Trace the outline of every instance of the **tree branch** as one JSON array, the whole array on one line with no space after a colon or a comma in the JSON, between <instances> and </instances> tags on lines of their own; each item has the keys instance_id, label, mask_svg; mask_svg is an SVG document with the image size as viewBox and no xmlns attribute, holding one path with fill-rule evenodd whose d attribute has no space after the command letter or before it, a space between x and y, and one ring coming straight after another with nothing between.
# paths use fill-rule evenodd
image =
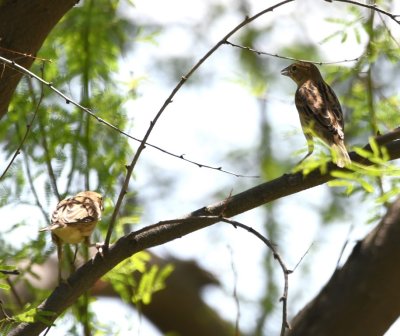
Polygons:
<instances>
[{"instance_id":1,"label":"tree branch","mask_svg":"<svg viewBox=\"0 0 400 336\"><path fill-rule=\"evenodd\" d=\"M284 286L283 293L280 299L282 303L282 320L281 327L280 336L284 336L287 328L290 328L289 323L287 319L287 307L289 287L289 276L293 271L288 269L286 265L281 256L272 242L268 239L252 228L246 225L236 221L221 217L220 221L232 224L235 228L240 227L255 235L259 239L270 249L273 254L274 259L278 262L281 268L283 274L284 280Z\"/></svg>"},{"instance_id":2,"label":"tree branch","mask_svg":"<svg viewBox=\"0 0 400 336\"><path fill-rule=\"evenodd\" d=\"M14 69L20 73L36 80L43 85L44 85L54 92L59 96L65 100L67 104L72 104L93 118L98 122L131 139L142 144L142 140L120 129L111 123L95 114L92 110L86 107L69 97L58 89L54 87L52 83L45 80L41 77L32 72L26 68L11 60L0 56L0 64L4 64L8 67ZM200 168L205 168L218 171L238 177L244 177L257 178L260 176L238 174L238 173L226 170L219 166L212 166L186 158L184 154L179 154L173 153L153 144L146 142L144 147L151 147L165 154L176 158L197 166ZM66 189L68 192L73 176L74 158L75 156L74 151L72 156L73 160L71 172L68 176L67 188ZM78 129L75 134L79 134L80 130ZM0 99L2 97L0 91ZM76 146L74 148L75 151Z\"/></svg>"},{"instance_id":3,"label":"tree branch","mask_svg":"<svg viewBox=\"0 0 400 336\"><path fill-rule=\"evenodd\" d=\"M400 24L400 15L396 15L382 9L378 7L374 4L366 4L351 0L324 0L328 2L334 2L332 1L346 3L370 9L377 12L387 16L391 19L398 24Z\"/></svg>"},{"instance_id":4,"label":"tree branch","mask_svg":"<svg viewBox=\"0 0 400 336\"><path fill-rule=\"evenodd\" d=\"M247 17L230 31L205 54L199 60L181 79L164 102L159 110L151 122L133 158L131 163L127 168L127 173L120 192L113 212L111 218L104 245L104 247L107 251L110 242L111 236L123 199L127 192L130 179L136 165L143 150L145 149L147 141L158 120L168 106L172 103L173 99L177 93L186 82L214 52L232 36L242 28L266 13L271 12L275 9L295 0L284 0L257 13L251 17Z\"/></svg>"},{"instance_id":5,"label":"tree branch","mask_svg":"<svg viewBox=\"0 0 400 336\"><path fill-rule=\"evenodd\" d=\"M352 62L356 62L360 60L361 56L359 56L355 58L349 59L345 59L334 61L328 61L324 62L320 61L313 61L291 57L285 56L279 54L266 52L245 46L239 45L231 42L227 40L225 44L233 47L251 52L256 54L260 56L264 56L273 57L281 59L295 61L308 62L320 65L330 65L335 64Z\"/></svg>"},{"instance_id":6,"label":"tree branch","mask_svg":"<svg viewBox=\"0 0 400 336\"><path fill-rule=\"evenodd\" d=\"M109 251L103 257L98 254L72 274L68 280L68 284L61 284L53 292L38 308L38 316L41 311L54 312L53 320L75 302L83 293L91 288L96 281L113 268L121 261L142 250L163 244L219 222L219 216L229 218L275 200L322 184L335 178L329 174L338 167L330 162L326 174L316 170L304 177L301 173L291 174L286 174L274 180L264 183L214 204L199 209L181 218L181 222L176 220L154 224L120 238L114 245L110 246ZM392 160L400 158L400 127L392 132L375 138L376 142L380 145L385 145L389 155ZM38 320L32 323L21 323L9 334L10 336L25 335L36 336L48 326ZM355 163L370 164L367 160L352 152L350 157ZM368 149L369 145L364 147Z\"/></svg>"}]
</instances>

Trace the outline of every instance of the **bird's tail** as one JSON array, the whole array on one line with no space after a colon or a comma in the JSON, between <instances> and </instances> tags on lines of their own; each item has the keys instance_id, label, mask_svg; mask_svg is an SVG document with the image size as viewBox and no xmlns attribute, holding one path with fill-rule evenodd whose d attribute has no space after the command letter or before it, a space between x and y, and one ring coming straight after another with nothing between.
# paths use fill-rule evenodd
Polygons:
<instances>
[{"instance_id":1,"label":"bird's tail","mask_svg":"<svg viewBox=\"0 0 400 336\"><path fill-rule=\"evenodd\" d=\"M341 168L342 168L352 163L346 148L343 142L339 143L340 144L333 143L332 146L331 146L336 155L334 155L334 161L337 166Z\"/></svg>"}]
</instances>

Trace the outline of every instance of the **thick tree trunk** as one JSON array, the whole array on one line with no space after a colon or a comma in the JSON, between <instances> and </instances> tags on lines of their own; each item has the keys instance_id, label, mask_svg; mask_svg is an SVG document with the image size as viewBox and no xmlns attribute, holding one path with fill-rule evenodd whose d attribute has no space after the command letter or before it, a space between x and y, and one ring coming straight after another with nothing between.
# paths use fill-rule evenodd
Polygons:
<instances>
[{"instance_id":1,"label":"thick tree trunk","mask_svg":"<svg viewBox=\"0 0 400 336\"><path fill-rule=\"evenodd\" d=\"M26 68L30 67L34 60L34 57L24 56L23 54L35 56L49 33L55 25L64 15L69 10L78 2L75 0L31 0L27 1L19 0L6 0L0 2L0 56L10 59ZM6 114L9 103L14 91L22 76L22 74L13 69L9 68L3 64L0 64L0 119Z\"/></svg>"},{"instance_id":2,"label":"thick tree trunk","mask_svg":"<svg viewBox=\"0 0 400 336\"><path fill-rule=\"evenodd\" d=\"M298 336L302 335L313 336L372 336L383 335L400 315L400 269L399 265L400 255L400 197L391 206L386 214L377 227L372 230L362 241L358 242L348 260L343 267L337 270L327 284L315 298L294 318L289 336Z\"/></svg>"}]
</instances>

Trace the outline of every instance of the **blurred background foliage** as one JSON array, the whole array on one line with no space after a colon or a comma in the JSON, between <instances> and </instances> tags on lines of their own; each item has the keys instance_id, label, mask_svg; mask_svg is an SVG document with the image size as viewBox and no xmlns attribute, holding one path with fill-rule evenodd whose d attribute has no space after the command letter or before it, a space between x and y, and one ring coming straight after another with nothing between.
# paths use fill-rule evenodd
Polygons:
<instances>
[{"instance_id":1,"label":"blurred background foliage","mask_svg":"<svg viewBox=\"0 0 400 336\"><path fill-rule=\"evenodd\" d=\"M131 159L134 148L127 138L98 122L87 114L55 96L50 90L31 78L25 77L20 84L7 113L0 125L2 157L7 161L13 154L37 108L37 115L23 149L0 185L1 206L26 211L35 208L40 217L34 222L26 219L15 223L0 236L0 264L16 265L29 256L30 263L23 270L30 273L30 266L44 261L53 252L48 237L36 233L38 228L47 224L51 207L58 200L85 189L97 190L107 196L106 210L94 240L99 241L104 236L110 214L125 173L125 166ZM149 59L147 78L156 78L160 86L172 87L177 81L219 38L244 17L255 13L259 5L251 1L222 2L209 0L202 19L182 22L157 21L128 15L136 9L130 2L113 0L84 0L67 14L51 33L40 52L32 70L76 101L89 108L97 115L123 130L135 130L135 121L130 115L126 104L137 99L143 80L132 74L129 81L121 81L121 65L129 56L134 58L138 43L156 49L160 40L164 35L180 42L166 54L160 53ZM234 36L234 43L259 50L294 58L316 61L345 61L332 51L328 55L322 51L326 44L339 41L345 50L350 45L359 52L357 61L324 65L320 67L326 81L332 85L340 100L346 116L346 141L353 150L366 144L370 136L389 131L399 125L399 64L400 59L399 28L387 17L359 7L342 5L330 13L330 3L309 1L299 6L299 11L316 6L321 16L313 19L315 28L322 20L331 27L330 33L316 42L309 29L304 28L306 18L293 14L280 17L278 11L247 26ZM226 76L253 97L259 119L258 142L251 147L235 148L224 154L226 162L238 172L257 170L264 180L270 180L293 169L296 144L288 136L282 141L276 95L279 90L286 94L285 103L291 104L296 87L281 78L277 63L283 66L289 62L224 45L216 52L234 62L235 73L224 74L220 62L213 68L205 65L187 82L191 90L202 90ZM379 218L385 205L397 192L399 185L397 165L380 162L378 151L375 156L379 166L372 173L355 166L353 174L341 175L339 181L323 188L321 203L298 198L299 206L312 207L318 223L324 225L356 218L355 212L360 203L367 202L370 222ZM250 333L257 336L276 332L281 307L278 303L281 292L280 272L270 253L266 252L264 263L265 280L263 294L257 302L258 315ZM264 234L274 242L284 242L287 225L281 221L284 199L263 207ZM131 188L122 215L124 224L129 223L129 229L140 220L142 205L137 198L141 191ZM307 164L317 166L329 159L326 149L320 147ZM162 191L162 184L172 189L179 176L157 175L157 186ZM19 245L13 244L8 237L25 230L33 233ZM209 189L209 196L217 198L230 192L231 184L218 190ZM116 285L130 283L114 272L106 278ZM254 185L254 181L244 179L234 182L244 188ZM375 2L390 12L395 1ZM301 273L310 271L309 261L305 260ZM80 308L71 312L83 323ZM301 290L290 294L295 298L301 297ZM47 293L42 293L35 298L39 303ZM164 158L160 152L160 160L176 160L171 157ZM76 327L71 332L80 334ZM285 40L289 31L292 35Z\"/></svg>"}]
</instances>

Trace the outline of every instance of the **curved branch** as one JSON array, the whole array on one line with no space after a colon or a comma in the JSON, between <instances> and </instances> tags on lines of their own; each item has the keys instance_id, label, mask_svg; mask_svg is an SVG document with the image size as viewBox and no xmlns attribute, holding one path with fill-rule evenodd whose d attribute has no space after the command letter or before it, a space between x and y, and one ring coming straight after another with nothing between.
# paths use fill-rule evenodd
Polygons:
<instances>
[{"instance_id":1,"label":"curved branch","mask_svg":"<svg viewBox=\"0 0 400 336\"><path fill-rule=\"evenodd\" d=\"M345 59L334 61L328 61L324 62L320 61L314 61L310 60L300 59L293 57L284 56L276 53L272 53L254 49L254 48L249 47L236 44L231 42L227 40L224 44L240 49L254 53L258 55L268 56L269 57L273 57L281 59L295 61L308 62L320 65L328 65L335 64L352 62L356 62L360 60L361 56L359 56L355 58L349 59Z\"/></svg>"},{"instance_id":2,"label":"curved branch","mask_svg":"<svg viewBox=\"0 0 400 336\"><path fill-rule=\"evenodd\" d=\"M220 216L229 218L275 200L322 184L335 178L330 175L331 171L338 168L332 162L328 167L327 172L323 174L317 170L304 177L301 173L291 174L286 174L274 180L264 183L214 204L199 209L177 220L167 221L154 224L120 238L103 256L97 255L71 275L67 284L61 284L53 292L38 308L38 316L41 311L54 312L53 320L75 302L83 293L91 288L97 280L125 259L142 250L163 244L214 224L220 221ZM400 127L392 132L375 138L376 142L381 145L385 145L389 155L392 160L400 158ZM9 334L10 336L37 335L47 327L43 322L37 321L32 323L21 323ZM369 164L366 160L353 152L350 157L354 162ZM364 147L368 149L369 145Z\"/></svg>"},{"instance_id":3,"label":"curved branch","mask_svg":"<svg viewBox=\"0 0 400 336\"><path fill-rule=\"evenodd\" d=\"M38 82L47 87L59 96L64 99L67 104L71 104L86 113L100 123L108 127L122 135L142 144L142 140L120 129L116 126L95 114L92 110L82 105L65 94L55 87L54 87L52 83L45 80L41 77L32 72L26 68L11 60L0 56L0 64L3 64L30 78L34 78ZM218 171L238 177L258 178L260 176L250 175L245 175L226 170L219 166L212 166L186 158L184 154L179 154L173 153L164 149L159 146L146 142L144 146L155 149L165 154L195 165L200 168L205 168ZM68 180L66 190L68 191L72 181L73 173L71 169L71 172L68 176ZM0 93L0 100L1 98L1 91ZM78 128L77 135L79 132Z\"/></svg>"},{"instance_id":4,"label":"curved branch","mask_svg":"<svg viewBox=\"0 0 400 336\"><path fill-rule=\"evenodd\" d=\"M281 268L283 274L284 280L284 286L283 293L280 299L282 303L282 320L281 327L280 336L285 336L286 329L290 328L289 323L287 319L287 307L289 287L289 276L293 271L288 269L285 263L272 242L251 227L236 221L221 217L220 221L228 223L234 226L235 228L240 227L246 230L254 235L263 242L270 249L273 254L274 259L278 262Z\"/></svg>"},{"instance_id":5,"label":"curved branch","mask_svg":"<svg viewBox=\"0 0 400 336\"><path fill-rule=\"evenodd\" d=\"M192 67L187 74L181 77L181 79L164 102L152 121L151 122L133 158L131 163L128 167L125 179L119 195L113 212L111 218L104 245L105 249L107 249L110 241L113 230L123 199L127 192L130 179L134 169L142 152L146 148L146 143L155 125L165 110L173 100L173 99L177 93L186 82L201 65L222 45L224 45L227 40L242 28L266 13L271 12L275 9L295 0L284 0L259 12L251 17L247 17L239 24L230 31L216 44Z\"/></svg>"}]
</instances>

